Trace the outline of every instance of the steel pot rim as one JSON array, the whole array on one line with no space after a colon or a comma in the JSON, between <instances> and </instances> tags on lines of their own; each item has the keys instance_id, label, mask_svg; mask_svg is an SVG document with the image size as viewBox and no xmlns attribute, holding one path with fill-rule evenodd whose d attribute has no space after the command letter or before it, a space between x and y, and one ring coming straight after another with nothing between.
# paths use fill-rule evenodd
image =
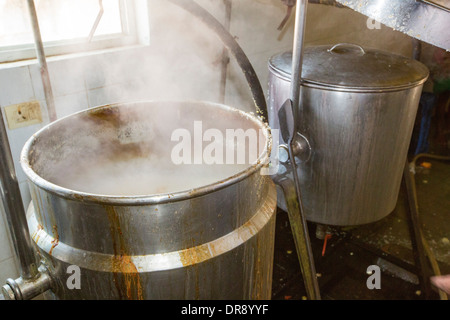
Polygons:
<instances>
[{"instance_id":1,"label":"steel pot rim","mask_svg":"<svg viewBox=\"0 0 450 320\"><path fill-rule=\"evenodd\" d=\"M333 45L316 45L305 48L301 86L337 91L360 92L383 92L405 90L422 84L429 78L429 70L423 63L398 54L370 47L364 48L359 45L350 43L340 43ZM269 59L268 66L269 72L277 77L290 82L292 77L291 71L292 51L284 51L274 55ZM335 48L346 48L351 50L342 54L335 54Z\"/></svg>"},{"instance_id":2,"label":"steel pot rim","mask_svg":"<svg viewBox=\"0 0 450 320\"><path fill-rule=\"evenodd\" d=\"M367 93L382 93L396 91L400 91L410 89L419 86L423 84L427 81L428 77L414 82L405 83L404 85L386 86L372 87L366 86L359 86L361 87L353 86L332 84L328 84L306 78L301 78L301 86L313 88L330 91L348 92ZM288 82L292 81L291 75L284 72L269 65L269 70L272 74L278 78Z\"/></svg>"},{"instance_id":3,"label":"steel pot rim","mask_svg":"<svg viewBox=\"0 0 450 320\"><path fill-rule=\"evenodd\" d=\"M39 130L28 139L21 152L20 159L21 166L29 181L38 187L48 192L70 200L109 205L118 205L131 206L164 204L164 203L181 201L198 197L220 190L237 183L258 172L268 161L272 146L272 136L268 124L256 116L230 106L218 103L207 101L181 100L145 100L141 101L124 102L98 106L80 111L61 118L53 122L48 124ZM73 190L60 186L49 181L38 175L30 165L28 156L33 145L37 138L52 125L63 121L75 115L93 111L108 107L112 108L130 104L138 104L140 103L201 103L220 108L226 111L235 112L255 123L259 128L263 130L266 141L266 147L259 155L256 163L250 165L243 170L225 179L219 180L214 183L192 189L170 193L165 193L149 195L121 196L115 195L104 195Z\"/></svg>"}]
</instances>

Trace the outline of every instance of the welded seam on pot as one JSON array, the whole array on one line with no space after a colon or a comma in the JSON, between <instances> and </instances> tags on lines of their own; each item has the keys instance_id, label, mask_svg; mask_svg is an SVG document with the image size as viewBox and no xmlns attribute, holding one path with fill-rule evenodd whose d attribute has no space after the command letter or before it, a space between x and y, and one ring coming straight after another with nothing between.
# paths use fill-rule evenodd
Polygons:
<instances>
[{"instance_id":1,"label":"welded seam on pot","mask_svg":"<svg viewBox=\"0 0 450 320\"><path fill-rule=\"evenodd\" d=\"M210 259L215 258L232 250L240 246L259 233L276 213L276 189L272 188L268 194L264 202L258 210L248 221L238 228L223 236L207 243L194 247L172 252L144 255L140 255L130 256L131 261L136 267L137 272L153 272L167 270L177 269L204 262ZM60 242L55 246L53 237L40 228L35 216L34 207L30 206L28 214L28 222L33 239L40 250L44 251L53 258L69 264L76 265L82 268L97 271L110 272L114 272L111 261L116 261L114 255L87 251L72 247Z\"/></svg>"},{"instance_id":2,"label":"welded seam on pot","mask_svg":"<svg viewBox=\"0 0 450 320\"><path fill-rule=\"evenodd\" d=\"M41 129L32 136L25 144L21 152L20 161L23 170L30 181L45 191L67 199L88 203L96 203L123 206L134 206L158 204L162 204L170 202L175 202L198 197L217 191L237 183L258 172L263 166L268 164L272 146L272 136L268 124L262 121L253 115L232 107L226 105L204 101L135 101L133 102L112 104L108 105L100 106L78 112L59 119ZM255 163L251 165L243 171L227 178L208 185L193 189L178 192L152 195L136 196L118 196L102 195L71 190L52 183L38 175L31 166L28 160L28 155L31 148L39 135L51 126L60 122L70 117L88 112L94 112L105 107L112 108L127 105L139 104L140 103L174 103L205 104L217 107L226 111L237 112L243 117L250 120L264 131L264 135L267 141L265 150L259 156Z\"/></svg>"}]
</instances>

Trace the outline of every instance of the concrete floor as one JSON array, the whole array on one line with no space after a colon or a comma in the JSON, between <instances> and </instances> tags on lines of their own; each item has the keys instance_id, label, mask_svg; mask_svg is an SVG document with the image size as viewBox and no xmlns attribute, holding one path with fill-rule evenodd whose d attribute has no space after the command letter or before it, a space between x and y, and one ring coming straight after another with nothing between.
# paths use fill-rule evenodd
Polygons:
<instances>
[{"instance_id":1,"label":"concrete floor","mask_svg":"<svg viewBox=\"0 0 450 320\"><path fill-rule=\"evenodd\" d=\"M433 286L430 295L425 295L419 282L417 265L414 259L407 215L407 200L406 189L402 186L395 210L385 218L377 222L362 226L338 230L327 243L326 255L322 256L323 241L315 237L316 224L308 223L322 299L327 300L439 300L437 292ZM420 218L423 233L432 252L438 263L441 274L450 274L450 162L421 158L417 163L424 161L431 163L430 169L424 169L419 166L415 177ZM277 214L277 222L273 282L273 300L296 299L306 299L306 294L287 215L284 211L279 210ZM376 264L381 268L381 289L368 289L366 283L369 276L366 272L368 266ZM432 272L429 263L427 271Z\"/></svg>"}]
</instances>

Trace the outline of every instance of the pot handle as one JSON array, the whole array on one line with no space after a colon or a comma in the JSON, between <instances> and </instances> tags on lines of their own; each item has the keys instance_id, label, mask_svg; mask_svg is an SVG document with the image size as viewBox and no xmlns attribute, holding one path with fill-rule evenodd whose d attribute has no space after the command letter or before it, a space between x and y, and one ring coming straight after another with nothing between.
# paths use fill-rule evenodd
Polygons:
<instances>
[{"instance_id":1,"label":"pot handle","mask_svg":"<svg viewBox=\"0 0 450 320\"><path fill-rule=\"evenodd\" d=\"M284 174L277 175L273 180L281 189L284 195L288 215L298 257L306 291L310 299L315 300L320 300L320 292L318 284L315 266L311 249L307 227L307 223L300 213L301 211L301 202L299 204L297 190L294 181L288 176L291 170L287 169Z\"/></svg>"},{"instance_id":2,"label":"pot handle","mask_svg":"<svg viewBox=\"0 0 450 320\"><path fill-rule=\"evenodd\" d=\"M309 237L306 218L303 212L301 197L300 183L297 170L296 159L309 157L310 153L310 147L308 141L300 134L296 133L292 102L289 98L278 111L278 116L280 132L283 139L289 143L286 145L274 146L283 157L277 157L276 162L278 171L271 177L275 184L279 185L283 192L286 203L287 209L297 253L307 293L310 299L315 300L320 300L320 292L316 274L315 265Z\"/></svg>"},{"instance_id":3,"label":"pot handle","mask_svg":"<svg viewBox=\"0 0 450 320\"><path fill-rule=\"evenodd\" d=\"M333 53L334 50L339 47L343 47L347 46L348 47L352 47L360 50L362 54L364 54L366 53L364 49L359 45L351 43L341 43L334 45L332 48L328 49L328 52Z\"/></svg>"}]
</instances>

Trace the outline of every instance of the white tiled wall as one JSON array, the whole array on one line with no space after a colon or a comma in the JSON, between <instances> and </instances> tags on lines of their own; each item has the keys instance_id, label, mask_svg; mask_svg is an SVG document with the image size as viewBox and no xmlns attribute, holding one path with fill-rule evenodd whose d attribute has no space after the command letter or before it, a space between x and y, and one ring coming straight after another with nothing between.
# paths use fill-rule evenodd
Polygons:
<instances>
[{"instance_id":1,"label":"white tiled wall","mask_svg":"<svg viewBox=\"0 0 450 320\"><path fill-rule=\"evenodd\" d=\"M1 285L5 284L6 278L11 278L15 279L18 275L17 263L13 248L10 234L7 223L5 219L4 209L2 203L0 203L0 282Z\"/></svg>"},{"instance_id":2,"label":"white tiled wall","mask_svg":"<svg viewBox=\"0 0 450 320\"><path fill-rule=\"evenodd\" d=\"M179 8L162 0L150 0L149 4L150 18L150 47L138 47L95 55L77 56L70 58L61 57L48 59L49 70L58 118L90 107L129 100L192 99L218 101L220 89L220 61L223 46L215 34L204 28L203 24ZM263 87L266 91L268 75L267 62L273 54L292 49L293 17L283 32L276 30L286 11L280 0L233 0L230 31L245 51L254 67ZM411 49L410 38L383 26L379 29L369 30L366 25L367 18L350 10L318 5L309 5L306 34L306 44L333 44L339 42L351 42L408 55ZM35 100L39 101L45 111L45 99L38 66L34 63L21 65L0 65L0 104L2 108L8 105ZM225 103L248 111L253 111L252 100L244 76L234 60L229 64ZM18 163L19 154L26 140L49 121L44 111L44 124L7 131L25 206L29 203L30 197L25 177ZM3 211L0 215L0 286L9 277L18 276ZM220 21L224 20L223 2L215 0L196 1L210 11Z\"/></svg>"}]
</instances>

